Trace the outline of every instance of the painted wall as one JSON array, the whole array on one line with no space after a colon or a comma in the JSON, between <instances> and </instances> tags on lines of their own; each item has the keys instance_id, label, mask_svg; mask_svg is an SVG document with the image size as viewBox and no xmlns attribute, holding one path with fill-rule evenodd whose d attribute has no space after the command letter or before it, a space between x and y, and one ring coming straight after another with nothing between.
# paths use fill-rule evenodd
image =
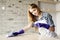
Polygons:
<instances>
[{"instance_id":1,"label":"painted wall","mask_svg":"<svg viewBox=\"0 0 60 40\"><path fill-rule=\"evenodd\" d=\"M57 26L57 32L59 36L60 32L60 3L57 3L56 6L56 12L57 10L56 14Z\"/></svg>"}]
</instances>

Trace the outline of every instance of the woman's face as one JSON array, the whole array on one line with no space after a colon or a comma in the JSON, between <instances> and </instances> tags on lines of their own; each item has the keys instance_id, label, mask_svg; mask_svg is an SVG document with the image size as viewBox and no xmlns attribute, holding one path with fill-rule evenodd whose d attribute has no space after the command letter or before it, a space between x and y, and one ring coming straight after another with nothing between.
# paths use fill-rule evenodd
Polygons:
<instances>
[{"instance_id":1,"label":"woman's face","mask_svg":"<svg viewBox=\"0 0 60 40\"><path fill-rule=\"evenodd\" d=\"M30 8L30 11L33 15L38 16L39 14L38 9L36 8Z\"/></svg>"}]
</instances>

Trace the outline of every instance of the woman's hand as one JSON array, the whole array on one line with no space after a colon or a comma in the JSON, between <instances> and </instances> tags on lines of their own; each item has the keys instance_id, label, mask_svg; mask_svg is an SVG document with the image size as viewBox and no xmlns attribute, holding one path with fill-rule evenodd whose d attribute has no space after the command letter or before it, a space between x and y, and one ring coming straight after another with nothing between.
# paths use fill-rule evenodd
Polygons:
<instances>
[{"instance_id":1,"label":"woman's hand","mask_svg":"<svg viewBox=\"0 0 60 40\"><path fill-rule=\"evenodd\" d=\"M52 33L53 32L55 31L55 27L49 27L49 29Z\"/></svg>"}]
</instances>

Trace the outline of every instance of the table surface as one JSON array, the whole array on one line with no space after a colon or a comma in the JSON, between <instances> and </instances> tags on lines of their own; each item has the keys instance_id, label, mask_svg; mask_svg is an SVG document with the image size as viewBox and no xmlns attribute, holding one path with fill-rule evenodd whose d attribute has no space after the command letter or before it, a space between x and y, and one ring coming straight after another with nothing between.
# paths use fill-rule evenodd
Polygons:
<instances>
[{"instance_id":1,"label":"table surface","mask_svg":"<svg viewBox=\"0 0 60 40\"><path fill-rule=\"evenodd\" d=\"M26 34L15 36L17 37L11 37L9 38L4 35L0 35L0 40L60 40L60 39L52 38L44 37L40 37L40 35L36 33L26 33Z\"/></svg>"}]
</instances>

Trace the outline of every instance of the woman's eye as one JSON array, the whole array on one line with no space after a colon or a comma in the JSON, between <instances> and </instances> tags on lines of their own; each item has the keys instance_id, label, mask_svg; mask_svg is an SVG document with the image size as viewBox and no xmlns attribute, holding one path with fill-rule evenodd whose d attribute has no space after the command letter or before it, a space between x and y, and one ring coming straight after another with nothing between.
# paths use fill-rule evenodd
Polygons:
<instances>
[{"instance_id":1,"label":"woman's eye","mask_svg":"<svg viewBox=\"0 0 60 40\"><path fill-rule=\"evenodd\" d=\"M35 11L34 9L33 11Z\"/></svg>"}]
</instances>

